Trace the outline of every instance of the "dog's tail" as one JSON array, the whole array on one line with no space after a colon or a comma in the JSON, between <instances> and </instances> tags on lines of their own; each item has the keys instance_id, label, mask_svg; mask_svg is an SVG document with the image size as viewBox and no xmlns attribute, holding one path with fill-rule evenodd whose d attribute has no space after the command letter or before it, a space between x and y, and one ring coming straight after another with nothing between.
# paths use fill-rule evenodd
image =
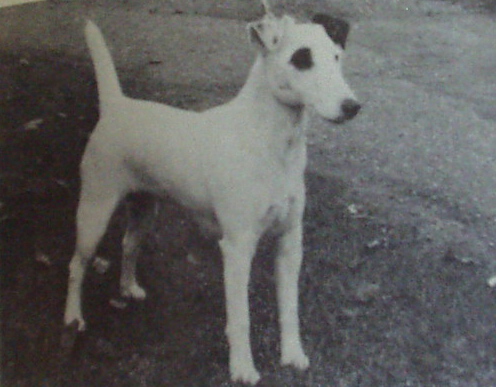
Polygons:
<instances>
[{"instance_id":1,"label":"dog's tail","mask_svg":"<svg viewBox=\"0 0 496 387\"><path fill-rule=\"evenodd\" d=\"M115 99L120 99L123 95L117 74L116 69L109 50L106 44L103 36L96 24L89 20L88 21L85 28L85 35L95 70L99 96L100 108L101 113L110 107Z\"/></svg>"}]
</instances>

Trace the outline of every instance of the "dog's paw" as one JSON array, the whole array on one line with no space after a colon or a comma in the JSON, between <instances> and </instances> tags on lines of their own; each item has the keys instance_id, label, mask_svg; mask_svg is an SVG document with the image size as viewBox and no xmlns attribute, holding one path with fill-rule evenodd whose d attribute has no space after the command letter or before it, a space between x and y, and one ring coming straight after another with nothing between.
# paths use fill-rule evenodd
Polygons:
<instances>
[{"instance_id":1,"label":"dog's paw","mask_svg":"<svg viewBox=\"0 0 496 387\"><path fill-rule=\"evenodd\" d=\"M294 348L290 351L283 351L281 358L281 365L286 366L292 366L300 370L306 370L309 366L309 360L301 348Z\"/></svg>"},{"instance_id":2,"label":"dog's paw","mask_svg":"<svg viewBox=\"0 0 496 387\"><path fill-rule=\"evenodd\" d=\"M81 314L77 312L75 312L67 311L64 317L64 323L65 327L75 331L81 332L86 330L86 323Z\"/></svg>"},{"instance_id":3,"label":"dog's paw","mask_svg":"<svg viewBox=\"0 0 496 387\"><path fill-rule=\"evenodd\" d=\"M121 287L121 295L126 298L131 298L135 300L141 301L145 299L146 297L146 291L141 287L138 284L134 283L129 286L125 287Z\"/></svg>"},{"instance_id":4,"label":"dog's paw","mask_svg":"<svg viewBox=\"0 0 496 387\"><path fill-rule=\"evenodd\" d=\"M250 362L246 360L241 362L232 362L230 366L230 374L232 382L240 382L251 385L255 385L260 379L260 375L252 363L250 365Z\"/></svg>"}]
</instances>

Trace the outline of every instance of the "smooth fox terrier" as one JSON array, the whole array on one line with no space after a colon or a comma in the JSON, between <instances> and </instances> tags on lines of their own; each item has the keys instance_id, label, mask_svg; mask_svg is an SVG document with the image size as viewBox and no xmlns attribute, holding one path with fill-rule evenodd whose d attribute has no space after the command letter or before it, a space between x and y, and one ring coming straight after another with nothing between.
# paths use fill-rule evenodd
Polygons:
<instances>
[{"instance_id":1,"label":"smooth fox terrier","mask_svg":"<svg viewBox=\"0 0 496 387\"><path fill-rule=\"evenodd\" d=\"M276 268L278 311L281 331L281 363L303 370L310 365L300 340L298 308L298 281L302 259L302 220L305 204L306 137L302 122L305 109L310 108L323 118L335 123L341 123L354 117L361 107L342 75L341 63L349 28L348 22L322 14L316 15L311 22L301 23L289 16L277 17L268 12L261 20L248 25L249 39L259 52L245 84L237 96L229 102L200 113L178 109L158 103L126 97L121 89L114 64L101 32L93 22L87 22L85 34L95 69L99 95L100 119L89 140L81 164L81 190L77 218L77 238L75 252L71 261L67 301L64 322L80 331L86 329L81 308L82 285L86 269L116 207L131 192L144 191L170 197L191 210L200 224L217 228L223 261L227 318L226 332L230 350L229 363L231 380L255 385L261 376L254 366L250 344L250 326L248 292L251 264L260 236L277 225L279 238ZM141 232L139 224L131 220L123 241L123 259L120 286L123 296L143 300L146 294L135 278L136 248Z\"/></svg>"}]
</instances>

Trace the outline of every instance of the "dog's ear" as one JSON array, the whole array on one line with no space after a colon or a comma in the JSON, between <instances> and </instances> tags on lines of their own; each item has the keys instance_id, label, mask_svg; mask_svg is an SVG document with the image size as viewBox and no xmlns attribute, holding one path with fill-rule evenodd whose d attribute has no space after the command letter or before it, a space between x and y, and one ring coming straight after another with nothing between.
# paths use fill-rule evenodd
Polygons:
<instances>
[{"instance_id":1,"label":"dog's ear","mask_svg":"<svg viewBox=\"0 0 496 387\"><path fill-rule=\"evenodd\" d=\"M271 51L277 48L283 39L288 23L292 22L291 18L287 16L281 18L277 18L272 15L266 15L262 20L248 24L248 30L250 41L260 50L264 53Z\"/></svg>"},{"instance_id":2,"label":"dog's ear","mask_svg":"<svg viewBox=\"0 0 496 387\"><path fill-rule=\"evenodd\" d=\"M317 14L312 18L312 22L322 25L325 29L330 38L344 49L346 45L347 38L350 28L350 26L348 22L342 19L333 17L329 15L325 14Z\"/></svg>"}]
</instances>

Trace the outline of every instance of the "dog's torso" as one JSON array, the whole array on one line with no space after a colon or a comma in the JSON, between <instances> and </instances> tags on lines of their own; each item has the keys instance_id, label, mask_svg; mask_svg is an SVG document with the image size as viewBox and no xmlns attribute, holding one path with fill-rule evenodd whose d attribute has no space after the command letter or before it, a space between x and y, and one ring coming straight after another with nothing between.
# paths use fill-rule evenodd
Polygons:
<instances>
[{"instance_id":1,"label":"dog's torso","mask_svg":"<svg viewBox=\"0 0 496 387\"><path fill-rule=\"evenodd\" d=\"M216 224L224 212L258 222L261 233L274 224L284 226L295 197L304 195L304 171L306 163L306 149L304 131L290 119L271 122L272 116L262 117L253 113L242 95L228 103L201 113L188 111L153 102L126 98L121 99L112 111L102 116L90 139L82 165L82 174L93 178L119 180L125 192L146 191L163 196L170 196L195 213L202 224ZM280 129L274 133L273 126L277 124ZM236 116L238 121L234 122L228 118ZM236 211L231 211L233 206L237 207Z\"/></svg>"}]
</instances>

